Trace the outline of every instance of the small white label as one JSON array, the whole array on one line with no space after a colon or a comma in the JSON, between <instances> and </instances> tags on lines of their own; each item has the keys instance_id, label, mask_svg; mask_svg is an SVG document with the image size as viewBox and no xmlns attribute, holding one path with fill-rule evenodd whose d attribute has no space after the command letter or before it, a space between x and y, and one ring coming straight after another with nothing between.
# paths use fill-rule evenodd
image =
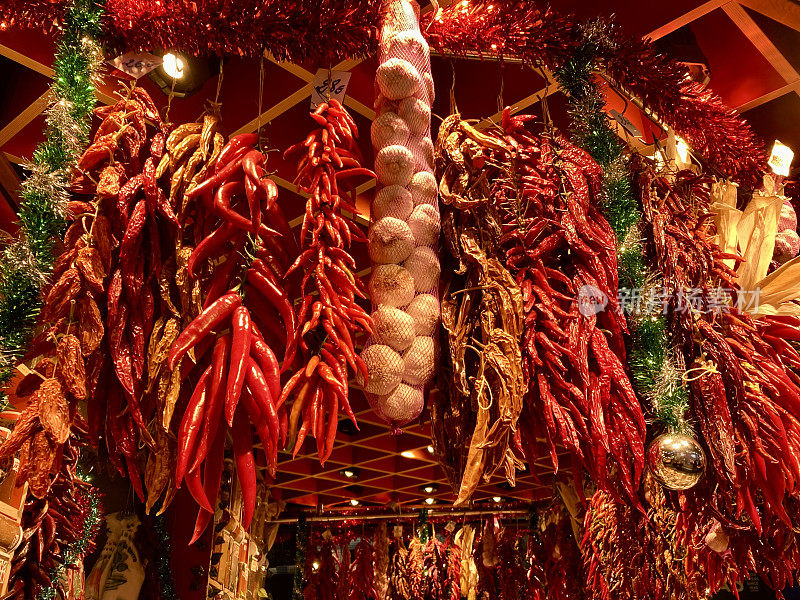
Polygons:
<instances>
[{"instance_id":1,"label":"small white label","mask_svg":"<svg viewBox=\"0 0 800 600\"><path fill-rule=\"evenodd\" d=\"M609 114L630 134L635 137L639 138L643 137L641 132L632 121L616 110L612 109Z\"/></svg>"},{"instance_id":2,"label":"small white label","mask_svg":"<svg viewBox=\"0 0 800 600\"><path fill-rule=\"evenodd\" d=\"M107 62L117 69L137 79L147 74L161 65L163 61L162 57L157 56L149 53L132 53L124 54L113 59L109 59Z\"/></svg>"},{"instance_id":3,"label":"small white label","mask_svg":"<svg viewBox=\"0 0 800 600\"><path fill-rule=\"evenodd\" d=\"M321 104L331 99L335 99L342 103L344 99L351 75L350 71L330 71L326 69L318 69L315 75L312 84L311 109L315 109Z\"/></svg>"}]
</instances>

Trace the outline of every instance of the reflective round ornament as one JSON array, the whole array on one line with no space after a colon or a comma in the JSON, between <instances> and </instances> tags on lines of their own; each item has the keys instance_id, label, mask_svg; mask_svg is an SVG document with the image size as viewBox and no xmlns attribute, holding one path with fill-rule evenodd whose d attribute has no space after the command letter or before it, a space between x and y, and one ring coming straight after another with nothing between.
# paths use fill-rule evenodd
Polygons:
<instances>
[{"instance_id":1,"label":"reflective round ornament","mask_svg":"<svg viewBox=\"0 0 800 600\"><path fill-rule=\"evenodd\" d=\"M694 486L700 479L704 473L706 460L703 449L695 439L687 435L676 433L667 433L661 435L652 441L647 450L647 464L654 477L666 488L672 490L687 490Z\"/></svg>"}]
</instances>

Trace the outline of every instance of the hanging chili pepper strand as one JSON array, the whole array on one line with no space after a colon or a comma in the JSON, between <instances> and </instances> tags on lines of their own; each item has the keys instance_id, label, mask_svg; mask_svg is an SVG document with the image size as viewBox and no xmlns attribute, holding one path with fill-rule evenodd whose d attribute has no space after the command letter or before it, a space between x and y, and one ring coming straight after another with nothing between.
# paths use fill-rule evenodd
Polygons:
<instances>
[{"instance_id":1,"label":"hanging chili pepper strand","mask_svg":"<svg viewBox=\"0 0 800 600\"><path fill-rule=\"evenodd\" d=\"M796 317L779 315L754 318L745 311L733 271L724 261L740 259L721 251L712 238L710 177L682 171L671 181L656 172L651 165L642 165L638 181L639 193L654 242L655 253L668 290L674 291L669 305L671 321L687 358L691 380L691 408L714 468L707 471L709 481L686 493L678 533L686 541L713 535L729 553L711 549L708 544L692 545L689 559L709 572L711 589L744 579L753 568L779 590L790 580L800 553L791 525L798 517L800 470L800 379L798 371L797 333L800 323ZM694 303L686 300L685 290L699 290ZM781 546L780 556L766 549Z\"/></svg>"},{"instance_id":2,"label":"hanging chili pepper strand","mask_svg":"<svg viewBox=\"0 0 800 600\"><path fill-rule=\"evenodd\" d=\"M602 171L590 156L555 132L538 137L528 131L529 116L512 116L507 108L501 118L505 141L515 149L508 175L494 185L494 204L498 209L504 233L519 232L500 245L508 256L507 263L522 290L526 313L523 347L527 380L531 383L530 399L523 414L523 432L539 430L547 438L553 465L558 470L557 444L564 444L573 458L573 464L585 466L599 487L625 493L634 503L638 503L636 492L644 464L645 419L624 367L625 353L623 334L628 331L617 302L617 275L614 233L597 208ZM609 475L609 460L618 466L618 481L613 481ZM582 488L580 470L572 466L579 492Z\"/></svg>"},{"instance_id":3,"label":"hanging chili pepper strand","mask_svg":"<svg viewBox=\"0 0 800 600\"><path fill-rule=\"evenodd\" d=\"M296 186L309 194L300 234L301 253L287 272L287 276L298 270L303 273L300 289L301 301L295 317L295 328L290 334L287 355L299 348L302 355L302 365L290 378L279 399L281 407L293 396L288 436L293 455L297 454L308 434L316 439L319 459L323 465L333 450L340 411L358 425L348 399L348 368L366 378L366 366L355 351L355 339L358 334L372 334L372 319L356 300L366 298L366 288L355 273L356 263L347 250L353 241L367 241L354 219L357 212L355 181L374 177L374 173L362 167L362 159L356 139L358 134L355 122L339 102L334 99L320 105L310 116L319 126L303 141L285 151L285 158L299 157ZM291 364L285 361L284 369Z\"/></svg>"},{"instance_id":4,"label":"hanging chili pepper strand","mask_svg":"<svg viewBox=\"0 0 800 600\"><path fill-rule=\"evenodd\" d=\"M231 431L237 475L243 495L243 526L248 527L254 513L258 478L256 464L264 464L272 477L276 472L278 447L285 442L288 418L285 408L278 405L281 366L271 346L284 344L294 329L294 315L287 295L281 284L290 255L275 238L292 248L291 233L277 202L277 186L266 175L266 157L254 147L258 136L246 134L232 138L220 151L214 170L185 193L201 217L196 226L203 233L187 261L188 277L200 280L204 295L203 310L179 334L172 345L165 364L172 371L178 367L201 374L180 421L175 479L179 488L184 482L200 507L192 542L197 540L211 521L220 483L226 435ZM285 365L292 362L293 349L286 344ZM262 448L254 449L253 428ZM264 224L266 220L275 225L280 232Z\"/></svg>"}]
</instances>

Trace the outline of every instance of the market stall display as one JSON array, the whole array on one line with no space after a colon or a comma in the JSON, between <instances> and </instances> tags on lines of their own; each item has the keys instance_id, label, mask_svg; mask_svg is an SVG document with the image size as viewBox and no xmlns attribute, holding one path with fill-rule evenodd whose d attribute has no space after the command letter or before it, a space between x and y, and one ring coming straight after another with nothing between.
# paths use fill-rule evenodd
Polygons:
<instances>
[{"instance_id":1,"label":"market stall display","mask_svg":"<svg viewBox=\"0 0 800 600\"><path fill-rule=\"evenodd\" d=\"M6 600L142 598L251 598L280 595L281 558L294 567L292 599L441 600L496 598L701 599L756 574L780 594L800 567L796 533L800 516L800 337L797 216L785 174L769 174L764 146L743 119L649 42L626 38L611 22L583 23L526 1L445 3L270 0L232 4L174 0L13 0L0 7L0 30L38 25L60 36L44 141L36 150L21 192L20 231L4 245L0 266L0 379L15 410L0 415L12 429L0 437L0 495L13 485L19 505L0 526L17 545L0 555L0 587ZM459 112L457 86L432 67L431 56L477 58L500 72L498 112L479 121ZM192 101L161 85L164 97L138 73L160 48L173 48L178 81L178 56L216 54L215 96L201 80ZM536 69L565 93L566 118L556 124L542 99L542 115L502 102L506 58ZM292 98L263 110L266 59L305 82L296 97L313 103L293 113L291 136L273 129L270 121ZM251 63L259 62L258 113L251 123L230 123L222 77ZM654 123L639 140L605 105L614 93ZM346 90L352 56L374 58L356 85L374 86L374 111ZM136 81L104 80L97 70L104 57ZM436 116L436 88L451 83L450 112ZM176 549L200 557L180 574L169 563ZM110 507L105 534L97 538L104 502ZM677 160L677 135L693 154ZM499 495L530 491L524 504Z\"/></svg>"}]
</instances>

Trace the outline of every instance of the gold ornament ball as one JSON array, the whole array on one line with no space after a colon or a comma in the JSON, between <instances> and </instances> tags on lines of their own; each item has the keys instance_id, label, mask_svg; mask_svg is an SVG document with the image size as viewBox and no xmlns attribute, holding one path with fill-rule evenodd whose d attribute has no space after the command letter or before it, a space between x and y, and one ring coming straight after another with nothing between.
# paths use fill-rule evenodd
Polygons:
<instances>
[{"instance_id":1,"label":"gold ornament ball","mask_svg":"<svg viewBox=\"0 0 800 600\"><path fill-rule=\"evenodd\" d=\"M668 489L680 491L692 488L701 478L705 470L706 458L703 449L695 439L687 435L676 433L665 433L653 440L647 450L647 464L652 474L661 485Z\"/></svg>"}]
</instances>

